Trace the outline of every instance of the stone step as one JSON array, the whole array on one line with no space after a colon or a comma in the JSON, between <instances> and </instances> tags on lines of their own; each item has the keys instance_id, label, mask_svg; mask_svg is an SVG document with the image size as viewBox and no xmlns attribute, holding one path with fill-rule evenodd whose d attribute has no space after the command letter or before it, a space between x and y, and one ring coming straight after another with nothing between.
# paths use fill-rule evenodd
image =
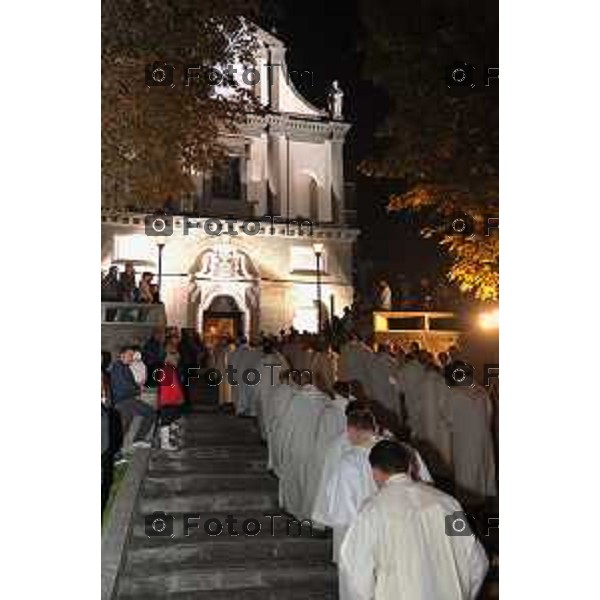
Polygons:
<instances>
[{"instance_id":1,"label":"stone step","mask_svg":"<svg viewBox=\"0 0 600 600\"><path fill-rule=\"evenodd\" d=\"M240 531L244 521L251 519L260 522L260 533L258 537L287 537L291 538L300 537L320 537L324 543L328 543L328 539L324 539L325 533L315 528L311 531L309 523L304 522L301 528L293 517L279 510L261 511L250 512L246 511L216 512L200 513L199 522L202 528L200 532L192 530L189 537L185 537L183 529L184 513L170 513L173 517L173 531L174 537L154 537L150 538L146 535L144 515L139 513L134 516L132 524L132 540L136 547L147 544L153 547L160 543L167 545L174 541L191 539L195 542L207 539L213 539L203 533L204 523L210 518L218 519L224 526L224 536L227 530L226 518L231 517L237 520L236 529ZM266 516L265 512L270 513L270 517Z\"/></svg>"},{"instance_id":2,"label":"stone step","mask_svg":"<svg viewBox=\"0 0 600 600\"><path fill-rule=\"evenodd\" d=\"M202 431L184 432L181 437L182 448L198 446L219 446L262 445L259 436L253 432L243 431L237 432Z\"/></svg>"},{"instance_id":3,"label":"stone step","mask_svg":"<svg viewBox=\"0 0 600 600\"><path fill-rule=\"evenodd\" d=\"M170 452L166 451L153 451L150 466L159 465L168 465L185 461L196 462L218 460L243 460L247 459L258 460L266 460L268 456L267 448L255 443L246 445L229 445L224 444L218 445L191 447L184 447L179 450Z\"/></svg>"},{"instance_id":4,"label":"stone step","mask_svg":"<svg viewBox=\"0 0 600 600\"><path fill-rule=\"evenodd\" d=\"M143 544L130 548L127 558L126 571L140 576L144 573L151 575L171 567L167 565L176 565L180 567L208 566L212 564L215 568L231 563L238 564L248 561L257 562L264 561L272 567L280 560L296 560L300 567L304 561L322 561L327 564L332 558L332 541L306 537L272 537L269 531L262 531L255 537L244 536L241 521L233 527L241 535L229 537L226 523L222 522L224 529L220 536L209 537L203 528L203 522L198 522L200 529L192 529L188 538L146 538Z\"/></svg>"},{"instance_id":5,"label":"stone step","mask_svg":"<svg viewBox=\"0 0 600 600\"><path fill-rule=\"evenodd\" d=\"M337 600L338 596L336 586L313 584L308 583L301 586L274 589L258 588L244 588L233 590L218 590L186 592L180 592L156 594L118 594L118 600L161 600L165 599L170 600Z\"/></svg>"},{"instance_id":6,"label":"stone step","mask_svg":"<svg viewBox=\"0 0 600 600\"><path fill-rule=\"evenodd\" d=\"M176 474L160 477L153 472L144 481L142 493L145 498L168 496L174 494L181 495L197 493L237 492L246 491L250 493L261 492L277 494L278 484L276 479L265 473L257 474L240 474L221 476L213 474Z\"/></svg>"},{"instance_id":7,"label":"stone step","mask_svg":"<svg viewBox=\"0 0 600 600\"><path fill-rule=\"evenodd\" d=\"M204 412L192 412L185 414L183 421L191 426L202 428L211 423L223 428L228 427L246 428L251 430L256 428L257 423L254 418L238 417L233 414L212 413Z\"/></svg>"},{"instance_id":8,"label":"stone step","mask_svg":"<svg viewBox=\"0 0 600 600\"><path fill-rule=\"evenodd\" d=\"M148 470L151 477L163 477L189 475L209 475L213 477L230 477L240 475L248 476L253 474L264 475L267 471L267 462L266 458L249 460L241 459L218 459L204 460L200 461L187 459L178 461L174 460L158 462L154 461Z\"/></svg>"},{"instance_id":9,"label":"stone step","mask_svg":"<svg viewBox=\"0 0 600 600\"><path fill-rule=\"evenodd\" d=\"M235 565L202 565L184 569L166 562L158 573L137 575L133 576L126 572L120 577L118 597L122 598L128 595L136 595L148 598L151 594L163 598L168 594L175 592L185 592L190 593L211 592L206 597L214 598L213 592L217 590L231 592L238 590L257 588L263 592L263 599L269 592L289 588L295 588L307 585L314 588L319 587L325 593L334 592L337 585L337 573L335 567L322 561L314 562L293 559L261 562L247 560ZM231 594L223 597L231 598Z\"/></svg>"},{"instance_id":10,"label":"stone step","mask_svg":"<svg viewBox=\"0 0 600 600\"><path fill-rule=\"evenodd\" d=\"M179 512L228 512L253 511L262 512L277 509L277 492L266 492L262 491L250 492L241 489L240 491L188 494L179 496L172 494L147 497L142 496L139 502L139 512L146 514L156 511L163 511L168 513Z\"/></svg>"}]
</instances>

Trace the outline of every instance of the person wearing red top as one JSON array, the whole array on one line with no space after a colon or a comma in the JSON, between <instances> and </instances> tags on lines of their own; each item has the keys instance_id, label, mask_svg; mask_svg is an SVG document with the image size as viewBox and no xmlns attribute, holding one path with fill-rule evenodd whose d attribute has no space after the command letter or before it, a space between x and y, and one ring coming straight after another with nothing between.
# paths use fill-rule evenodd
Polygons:
<instances>
[{"instance_id":1,"label":"person wearing red top","mask_svg":"<svg viewBox=\"0 0 600 600\"><path fill-rule=\"evenodd\" d=\"M173 438L176 438L179 431L178 420L181 415L181 407L184 402L184 392L177 373L177 365L171 356L167 356L166 360L158 376L158 399L157 406L159 414L161 448L168 450L177 450L177 445L173 443Z\"/></svg>"}]
</instances>

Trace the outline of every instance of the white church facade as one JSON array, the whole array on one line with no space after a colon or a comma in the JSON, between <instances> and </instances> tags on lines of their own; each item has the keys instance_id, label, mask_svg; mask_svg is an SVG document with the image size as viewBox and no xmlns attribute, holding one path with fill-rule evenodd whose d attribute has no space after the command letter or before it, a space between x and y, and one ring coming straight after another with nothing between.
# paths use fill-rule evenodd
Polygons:
<instances>
[{"instance_id":1,"label":"white church facade","mask_svg":"<svg viewBox=\"0 0 600 600\"><path fill-rule=\"evenodd\" d=\"M151 217L143 213L126 212L115 206L102 206L102 269L131 260L139 271L161 272L160 292L169 325L197 329L206 335L216 331L253 336L261 332L274 333L288 326L315 331L317 327L317 277L320 281L321 312L324 318L352 303L352 256L358 230L352 226L344 176L344 141L350 125L341 119L341 99L327 111L310 105L295 89L285 67L285 45L273 35L260 30L257 63L262 76L256 90L266 110L264 115L248 115L238 134L224 137L229 156L218 172L197 174L197 192L193 199L185 200L163 224L168 235L147 235ZM315 247L320 250L318 274ZM212 232L205 229L208 218Z\"/></svg>"}]
</instances>

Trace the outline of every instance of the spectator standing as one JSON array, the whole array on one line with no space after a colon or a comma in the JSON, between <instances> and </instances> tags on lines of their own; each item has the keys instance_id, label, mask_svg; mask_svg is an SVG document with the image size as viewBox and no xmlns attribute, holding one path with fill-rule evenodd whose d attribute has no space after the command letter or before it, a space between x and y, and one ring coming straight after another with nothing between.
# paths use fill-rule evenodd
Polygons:
<instances>
[{"instance_id":1,"label":"spectator standing","mask_svg":"<svg viewBox=\"0 0 600 600\"><path fill-rule=\"evenodd\" d=\"M101 301L106 302L115 302L120 300L119 294L119 290L118 267L114 266L111 266L106 276L102 280Z\"/></svg>"},{"instance_id":2,"label":"spectator standing","mask_svg":"<svg viewBox=\"0 0 600 600\"><path fill-rule=\"evenodd\" d=\"M382 310L388 311L392 309L392 293L391 289L389 285L386 281L382 280L378 283L377 304L377 309Z\"/></svg>"},{"instance_id":3,"label":"spectator standing","mask_svg":"<svg viewBox=\"0 0 600 600\"><path fill-rule=\"evenodd\" d=\"M129 262L125 262L125 269L121 274L119 280L119 287L120 299L125 302L131 302L135 301L135 292L136 288L135 277L135 273L133 263Z\"/></svg>"},{"instance_id":4,"label":"spectator standing","mask_svg":"<svg viewBox=\"0 0 600 600\"><path fill-rule=\"evenodd\" d=\"M153 276L153 274L149 272L143 272L139 287L139 301L143 303L154 303L154 295L151 288Z\"/></svg>"},{"instance_id":5,"label":"spectator standing","mask_svg":"<svg viewBox=\"0 0 600 600\"><path fill-rule=\"evenodd\" d=\"M154 387L156 383L154 375L155 370L163 364L166 354L164 346L164 341L165 337L162 329L156 329L148 340L147 340L142 349L142 358L148 370L147 385L150 387Z\"/></svg>"}]
</instances>

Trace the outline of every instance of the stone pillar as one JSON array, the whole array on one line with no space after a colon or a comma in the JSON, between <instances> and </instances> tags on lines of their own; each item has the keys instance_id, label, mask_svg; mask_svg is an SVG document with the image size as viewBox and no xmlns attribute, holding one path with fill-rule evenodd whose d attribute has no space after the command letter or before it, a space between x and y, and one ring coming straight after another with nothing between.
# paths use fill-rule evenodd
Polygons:
<instances>
[{"instance_id":1,"label":"stone pillar","mask_svg":"<svg viewBox=\"0 0 600 600\"><path fill-rule=\"evenodd\" d=\"M329 151L331 175L331 200L330 204L332 217L336 218L338 223L341 221L344 209L344 183L343 160L343 140L333 138L328 142L330 153ZM335 205L336 210L332 210Z\"/></svg>"}]
</instances>

